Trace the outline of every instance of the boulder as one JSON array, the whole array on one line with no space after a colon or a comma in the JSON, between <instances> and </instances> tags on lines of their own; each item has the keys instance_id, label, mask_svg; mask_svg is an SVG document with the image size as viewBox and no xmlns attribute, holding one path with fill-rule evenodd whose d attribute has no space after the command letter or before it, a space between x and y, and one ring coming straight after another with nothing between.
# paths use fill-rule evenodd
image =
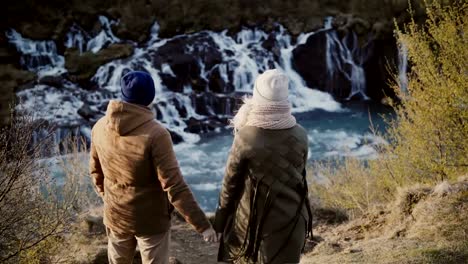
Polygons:
<instances>
[{"instance_id":1,"label":"boulder","mask_svg":"<svg viewBox=\"0 0 468 264\"><path fill-rule=\"evenodd\" d=\"M185 130L186 132L200 134L212 132L218 129L225 127L228 123L228 119L226 118L219 118L215 116L211 117L210 117L200 120L194 118L190 118L187 123L187 127Z\"/></svg>"},{"instance_id":2,"label":"boulder","mask_svg":"<svg viewBox=\"0 0 468 264\"><path fill-rule=\"evenodd\" d=\"M77 110L78 114L88 121L96 116L96 111L93 111L91 107L87 104L86 103L79 109Z\"/></svg>"},{"instance_id":3,"label":"boulder","mask_svg":"<svg viewBox=\"0 0 468 264\"><path fill-rule=\"evenodd\" d=\"M232 96L216 95L210 92L205 92L207 93L193 94L192 97L195 102L195 110L198 114L206 116L227 116L225 115L231 116L235 109L236 103L236 99Z\"/></svg>"},{"instance_id":4,"label":"boulder","mask_svg":"<svg viewBox=\"0 0 468 264\"><path fill-rule=\"evenodd\" d=\"M39 78L38 83L41 84L58 88L62 88L64 84L66 81L65 77L61 75L57 76L43 76Z\"/></svg>"},{"instance_id":5,"label":"boulder","mask_svg":"<svg viewBox=\"0 0 468 264\"><path fill-rule=\"evenodd\" d=\"M228 94L234 92L235 88L233 84L233 74L228 71L229 65L228 63L223 63L214 67L209 76L209 80L208 84L209 86L209 90L215 93ZM227 76L227 80L223 79L223 74L225 74L225 79ZM224 72L222 72L223 70L224 68Z\"/></svg>"},{"instance_id":6,"label":"boulder","mask_svg":"<svg viewBox=\"0 0 468 264\"><path fill-rule=\"evenodd\" d=\"M182 142L184 141L182 137L183 136L181 136L175 132L170 130L168 130L171 136L173 144L177 144Z\"/></svg>"},{"instance_id":7,"label":"boulder","mask_svg":"<svg viewBox=\"0 0 468 264\"><path fill-rule=\"evenodd\" d=\"M326 44L326 31L322 31L310 36L304 44L299 45L293 50L292 63L294 70L298 72L304 80L308 87L321 89L327 91L328 87L327 78L328 80L326 58L327 49Z\"/></svg>"}]
</instances>

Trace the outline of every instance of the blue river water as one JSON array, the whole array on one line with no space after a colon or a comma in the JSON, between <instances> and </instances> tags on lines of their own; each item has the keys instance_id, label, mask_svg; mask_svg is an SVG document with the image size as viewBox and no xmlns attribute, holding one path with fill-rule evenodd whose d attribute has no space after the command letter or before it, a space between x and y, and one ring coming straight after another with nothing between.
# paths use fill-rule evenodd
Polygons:
<instances>
[{"instance_id":1,"label":"blue river water","mask_svg":"<svg viewBox=\"0 0 468 264\"><path fill-rule=\"evenodd\" d=\"M299 124L303 126L308 132L309 146L309 163L320 160L324 160L332 158L350 156L362 159L371 159L376 156L375 145L386 143L382 138L374 135L370 129L371 122L377 130L384 131L385 127L382 116L384 114L392 114L389 110L382 107L364 103L354 103L343 107L344 111L330 112L319 110L296 115ZM185 180L190 186L194 194L204 210L210 212L215 210L218 200L218 195L222 182L226 162L233 139L232 132L226 132L205 137L195 144L181 144L174 146Z\"/></svg>"}]
</instances>

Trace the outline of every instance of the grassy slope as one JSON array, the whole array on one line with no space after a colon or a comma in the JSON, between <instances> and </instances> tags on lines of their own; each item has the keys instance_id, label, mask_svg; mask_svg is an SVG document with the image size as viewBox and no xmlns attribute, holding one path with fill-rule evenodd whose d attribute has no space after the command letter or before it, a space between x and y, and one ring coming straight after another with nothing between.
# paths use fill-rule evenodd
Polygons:
<instances>
[{"instance_id":1,"label":"grassy slope","mask_svg":"<svg viewBox=\"0 0 468 264\"><path fill-rule=\"evenodd\" d=\"M454 184L443 183L433 188L427 187L417 187L401 191L394 204L383 210L373 212L345 224L333 226L321 224L316 227L315 234L320 241L313 251L309 253L303 258L302 263L454 263L468 263L468 178L464 177Z\"/></svg>"}]
</instances>

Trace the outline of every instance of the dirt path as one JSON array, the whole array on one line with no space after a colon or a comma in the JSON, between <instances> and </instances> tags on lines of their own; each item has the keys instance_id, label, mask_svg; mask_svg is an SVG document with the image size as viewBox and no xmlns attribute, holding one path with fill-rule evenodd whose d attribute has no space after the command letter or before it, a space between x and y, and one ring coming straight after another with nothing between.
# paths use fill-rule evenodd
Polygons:
<instances>
[{"instance_id":1,"label":"dirt path","mask_svg":"<svg viewBox=\"0 0 468 264\"><path fill-rule=\"evenodd\" d=\"M203 241L202 236L196 232L188 225L178 220L173 220L173 225L171 229L171 242L170 255L174 257L179 263L188 264L212 264L217 263L218 242L211 244Z\"/></svg>"}]
</instances>

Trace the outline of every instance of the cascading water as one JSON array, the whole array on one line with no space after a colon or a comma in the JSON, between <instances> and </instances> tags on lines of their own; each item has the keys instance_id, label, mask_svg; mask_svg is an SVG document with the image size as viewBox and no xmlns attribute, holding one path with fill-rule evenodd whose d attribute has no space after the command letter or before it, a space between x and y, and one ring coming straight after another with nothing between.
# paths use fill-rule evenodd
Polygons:
<instances>
[{"instance_id":1,"label":"cascading water","mask_svg":"<svg viewBox=\"0 0 468 264\"><path fill-rule=\"evenodd\" d=\"M275 38L280 48L280 52L281 56L279 62L275 64L277 68L282 68L288 75L291 81L290 82L291 87L290 91L292 104L293 108L293 112L302 112L317 108L329 111L340 111L340 107L339 103L335 102L330 94L322 92L306 87L304 81L292 67L292 52L296 46L304 43L310 35L314 34L313 32L301 35L298 37L296 45L291 45L291 38L285 31L284 27L280 26L279 31Z\"/></svg>"},{"instance_id":2,"label":"cascading water","mask_svg":"<svg viewBox=\"0 0 468 264\"><path fill-rule=\"evenodd\" d=\"M64 66L65 62L64 56L58 55L56 45L54 41L35 41L27 38L23 38L17 31L11 29L6 32L6 36L10 44L14 45L19 53L22 55L20 59L20 64L27 70L38 73L39 76L48 75L55 75L65 72Z\"/></svg>"},{"instance_id":3,"label":"cascading water","mask_svg":"<svg viewBox=\"0 0 468 264\"><path fill-rule=\"evenodd\" d=\"M234 89L233 93L251 93L255 80L259 73L274 67L284 70L291 77L291 101L295 112L306 111L319 108L329 111L340 111L340 106L329 94L307 88L301 78L291 67L291 51L296 47L291 42L291 38L281 26L280 31L276 36L276 40L279 44L281 52L281 62L276 62L272 53L262 46L262 42L266 40L268 36L265 32L254 29L244 29L233 37L228 36L226 31L219 33L208 31L192 34L193 38L209 37L216 45L215 49L221 53L222 61L210 68L202 57L197 59L200 70L200 77L205 80L209 80L209 76L216 68L225 84L229 84L231 79ZM162 39L152 36L146 47L138 48L135 53L130 59L114 61L100 67L93 79L101 87L115 93L119 92L119 78L126 72L132 69L143 69L151 74L155 81L159 96L155 99L154 107L160 115L159 120L164 123L172 130L183 136L185 140L192 142L198 138L193 135L185 132L186 128L186 121L191 118L204 119L195 109L191 97L193 90L190 83L184 85L184 91L180 93L172 91L161 82L161 73L175 77L176 75L168 63L163 63L159 66L153 64L151 54L167 43L176 40L182 36L177 36L171 39ZM185 47L185 53L190 54L209 48L207 43L193 43ZM187 113L185 117L180 117L174 106L174 100L186 110L182 112ZM207 105L207 114L213 116L223 116ZM216 97L225 97L230 95L224 90L222 94L215 94ZM153 35L158 33L157 23L152 29Z\"/></svg>"},{"instance_id":4,"label":"cascading water","mask_svg":"<svg viewBox=\"0 0 468 264\"><path fill-rule=\"evenodd\" d=\"M398 59L399 63L398 68L398 74L399 86L403 94L407 94L408 92L408 80L407 76L408 66L408 49L405 44L401 43L399 45L399 55Z\"/></svg>"},{"instance_id":5,"label":"cascading water","mask_svg":"<svg viewBox=\"0 0 468 264\"><path fill-rule=\"evenodd\" d=\"M70 29L69 33L67 33L65 43L65 47L70 48L77 48L80 52L89 51L96 53L106 46L112 43L116 43L122 41L114 35L111 28L111 27L119 22L113 21L103 16L99 16L99 21L101 26L101 30L96 36L92 37L86 32L78 25L74 24Z\"/></svg>"},{"instance_id":6,"label":"cascading water","mask_svg":"<svg viewBox=\"0 0 468 264\"><path fill-rule=\"evenodd\" d=\"M340 111L341 107L329 94L306 87L303 80L292 68L291 63L292 51L297 45L305 42L312 33L304 34L299 37L296 45L291 44L291 37L282 26L278 25L274 34L274 43L280 52L275 56L274 52L261 45L270 37L266 32L256 29L244 29L234 36L229 36L226 31L220 33L209 31L204 31L189 35L176 36L169 39L159 39L159 26L156 22L151 29L151 36L146 44L135 48L134 54L130 58L116 60L101 66L91 80L97 84L100 89L92 92L81 89L78 85L71 83L65 89L59 90L41 85L19 94L26 106L40 109L44 118L63 124L69 123L76 124L88 123L76 111L85 105L93 111L103 114L102 104L110 99L119 97L121 76L131 70L144 70L151 74L155 83L157 95L152 105L158 119L172 131L180 135L187 142L197 142L200 136L188 132L187 123L191 120L205 120L209 118L228 118L232 115L233 99L241 94L251 93L256 77L262 72L271 68L279 68L286 72L291 79L290 98L294 112L301 112L317 109L329 111ZM64 44L68 48L76 48L83 52L88 51L96 52L110 43L121 42L112 32L111 25L116 22L101 16L99 20L103 29L94 37L76 25L72 26ZM181 78L179 64L171 65L172 56L183 56L190 61L193 57L195 65L189 69L198 68L196 72L199 78L196 89L193 81L184 81L182 90L177 90L165 81L170 77L178 82ZM50 57L56 59L57 55L54 42L36 42L24 39L15 32L10 34L10 40L26 58L31 52L22 46L39 46L47 44L53 47ZM162 49L175 43L183 48L167 58L158 52ZM211 91L209 85L215 71L223 83L219 91ZM54 70L57 66L62 69L58 74L64 73L62 56L61 61L56 63L45 62L43 66ZM58 100L46 100L42 103L32 98L41 98L52 97ZM216 107L212 103L217 101L225 102ZM213 53L220 53L218 59ZM178 67L178 73L171 67ZM192 62L184 62L183 67ZM186 78L192 78L193 72ZM58 73L47 73L53 76ZM340 43L339 47L346 47Z\"/></svg>"},{"instance_id":7,"label":"cascading water","mask_svg":"<svg viewBox=\"0 0 468 264\"><path fill-rule=\"evenodd\" d=\"M336 31L332 29L332 18L327 18L325 24L325 29L328 29L326 35L326 40L327 52L326 59L328 76L331 83L333 82L332 80L337 73L341 73L351 84L351 91L347 99L350 99L356 96L360 96L363 100L369 100L369 98L366 94L366 79L365 72L363 68L363 65L368 55L365 49L360 47L358 42L356 33L354 32L348 33L344 38L340 40Z\"/></svg>"},{"instance_id":8,"label":"cascading water","mask_svg":"<svg viewBox=\"0 0 468 264\"><path fill-rule=\"evenodd\" d=\"M190 124L215 121L222 125L210 127L215 131L226 124L226 119L232 117L237 97L251 93L256 77L266 69L275 68L283 69L290 78L290 99L295 113L306 111L309 119L298 119L308 131L310 146L310 159L319 159L333 156L350 155L359 158L367 158L375 155L374 146L380 141L367 133L368 115L348 110L344 111L331 95L308 87L292 67L291 59L292 51L314 33L301 34L295 44L284 28L278 25L276 30L268 34L258 29L244 29L232 36L224 32L205 31L166 39L159 38L159 25L155 22L147 42L138 46L134 42L134 54L128 58L115 60L100 66L91 80L100 88L92 91L82 89L78 84L66 80L63 57L58 56L54 42L29 41L13 31L6 34L23 56L22 60L27 61L29 56L37 56L28 47L38 48L45 44L48 58L40 63L47 71L33 67L28 63L22 64L26 69L30 67L44 76L61 78L63 84L58 88L43 83L17 93L22 103L18 108L33 112L36 116L50 121L60 127L55 136L57 143L67 135L84 135L90 138L90 125L104 114L108 100L120 97L120 76L131 70L143 70L152 75L157 90L155 99L151 106L159 121L182 138L187 143L175 145L175 149L184 175L204 209L210 211L215 208L224 168L223 168L233 135L227 134L212 138L203 138L190 131ZM356 54L357 45L340 40L330 29L326 35L329 42L327 64L330 74L344 71L357 89L358 93L365 97L365 82L359 84L364 78L358 68L363 66L353 59ZM111 43L120 42L112 33L109 25L113 22L100 18L103 30L96 34L86 32L77 25L73 25L64 43L65 47L76 48L82 52L96 52ZM353 65L351 72L347 72L347 64ZM36 141L42 136L40 130L36 135ZM315 109L324 110L307 112Z\"/></svg>"},{"instance_id":9,"label":"cascading water","mask_svg":"<svg viewBox=\"0 0 468 264\"><path fill-rule=\"evenodd\" d=\"M82 53L86 51L87 51L87 44L89 40L91 38L79 25L75 24L73 25L72 25L69 31L66 36L65 44L65 47L70 48L76 48Z\"/></svg>"}]
</instances>

